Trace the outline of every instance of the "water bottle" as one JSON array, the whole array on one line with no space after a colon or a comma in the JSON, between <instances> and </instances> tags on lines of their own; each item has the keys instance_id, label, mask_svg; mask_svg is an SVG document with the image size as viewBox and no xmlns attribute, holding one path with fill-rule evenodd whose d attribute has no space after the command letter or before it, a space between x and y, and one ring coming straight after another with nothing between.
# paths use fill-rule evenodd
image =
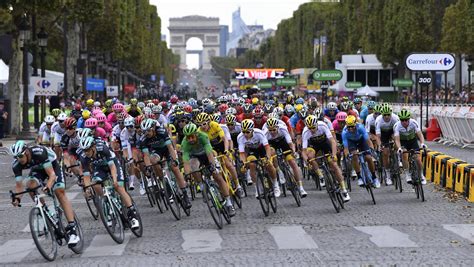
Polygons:
<instances>
[{"instance_id":1,"label":"water bottle","mask_svg":"<svg viewBox=\"0 0 474 267\"><path fill-rule=\"evenodd\" d=\"M54 220L52 221L56 221L56 211L54 207L52 208L47 207L49 206L45 206L45 208L50 217Z\"/></svg>"}]
</instances>

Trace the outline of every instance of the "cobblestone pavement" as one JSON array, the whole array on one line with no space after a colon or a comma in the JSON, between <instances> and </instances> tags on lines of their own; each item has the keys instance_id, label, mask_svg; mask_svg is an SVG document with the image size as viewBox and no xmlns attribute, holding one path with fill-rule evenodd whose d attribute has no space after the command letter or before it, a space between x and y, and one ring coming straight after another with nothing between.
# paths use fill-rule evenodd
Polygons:
<instances>
[{"instance_id":1,"label":"cobblestone pavement","mask_svg":"<svg viewBox=\"0 0 474 267\"><path fill-rule=\"evenodd\" d=\"M336 214L326 193L315 190L314 183L307 181L305 187L309 194L303 201L302 207L297 208L291 196L278 198L278 213L264 217L257 200L250 196L243 200L243 210L238 210L230 225L225 225L223 230L217 230L201 197L194 201L191 216L176 221L169 211L162 214L150 206L146 198L138 195L137 191L131 193L139 205L145 233L141 239L129 234L123 245L116 245L107 234L100 221L94 221L88 211L79 188L74 185L67 190L85 233L85 249L83 255L76 255L64 246L60 248L54 265L83 266L155 266L159 265L206 266L228 265L247 266L285 266L292 265L305 266L326 265L359 266L363 265L394 266L454 265L474 266L474 230L473 205L462 200L454 203L449 202L430 184L425 187L426 202L417 201L413 190L406 185L403 193L396 192L393 187L383 187L375 191L377 205L372 205L368 194L353 184L352 199L341 213ZM11 158L0 154L0 265L32 266L49 265L41 256L34 245L28 230L28 213L32 205L25 197L22 208L11 207L8 193L14 183L11 171ZM249 191L253 196L254 186Z\"/></svg>"}]
</instances>

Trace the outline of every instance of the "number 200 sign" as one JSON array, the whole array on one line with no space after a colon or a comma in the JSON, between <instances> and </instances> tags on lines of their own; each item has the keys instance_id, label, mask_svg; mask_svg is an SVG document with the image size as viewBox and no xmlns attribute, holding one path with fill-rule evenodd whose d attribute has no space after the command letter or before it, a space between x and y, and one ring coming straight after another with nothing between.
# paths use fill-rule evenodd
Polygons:
<instances>
[{"instance_id":1,"label":"number 200 sign","mask_svg":"<svg viewBox=\"0 0 474 267\"><path fill-rule=\"evenodd\" d=\"M419 76L418 80L418 84L423 85L427 85L431 84L432 80L430 76L426 74L423 74Z\"/></svg>"}]
</instances>

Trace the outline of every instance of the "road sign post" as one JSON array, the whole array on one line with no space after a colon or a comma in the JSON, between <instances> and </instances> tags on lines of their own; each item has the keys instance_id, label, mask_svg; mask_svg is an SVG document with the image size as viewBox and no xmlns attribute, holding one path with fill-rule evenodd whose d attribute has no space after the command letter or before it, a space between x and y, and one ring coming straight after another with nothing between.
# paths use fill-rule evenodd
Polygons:
<instances>
[{"instance_id":1,"label":"road sign post","mask_svg":"<svg viewBox=\"0 0 474 267\"><path fill-rule=\"evenodd\" d=\"M420 91L421 95L420 100L420 126L424 125L423 124L423 92L425 88L426 90L426 119L425 124L426 122L426 127L428 127L428 116L429 96L429 84L430 86L432 80L430 75L425 73L423 73L418 77L417 81L420 86Z\"/></svg>"}]
</instances>

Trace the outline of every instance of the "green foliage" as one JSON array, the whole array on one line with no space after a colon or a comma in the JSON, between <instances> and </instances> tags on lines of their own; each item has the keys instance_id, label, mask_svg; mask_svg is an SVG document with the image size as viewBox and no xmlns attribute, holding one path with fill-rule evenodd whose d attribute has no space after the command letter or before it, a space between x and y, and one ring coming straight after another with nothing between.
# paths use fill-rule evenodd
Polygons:
<instances>
[{"instance_id":1,"label":"green foliage","mask_svg":"<svg viewBox=\"0 0 474 267\"><path fill-rule=\"evenodd\" d=\"M441 42L441 46L444 50L453 52L460 55L465 54L474 55L474 6L474 2L467 0L460 0L455 4L449 6L446 10L445 16L443 17L442 34L443 37Z\"/></svg>"}]
</instances>

